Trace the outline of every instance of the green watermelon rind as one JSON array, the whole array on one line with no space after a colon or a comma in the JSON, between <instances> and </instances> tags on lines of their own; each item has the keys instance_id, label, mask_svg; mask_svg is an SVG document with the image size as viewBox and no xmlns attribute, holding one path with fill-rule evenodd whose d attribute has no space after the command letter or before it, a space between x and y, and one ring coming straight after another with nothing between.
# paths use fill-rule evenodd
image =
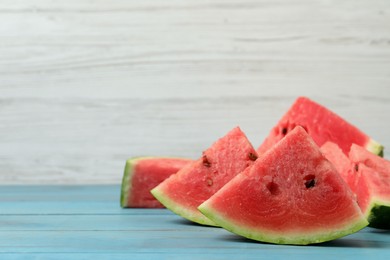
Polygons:
<instances>
[{"instance_id":1,"label":"green watermelon rind","mask_svg":"<svg viewBox=\"0 0 390 260\"><path fill-rule=\"evenodd\" d=\"M127 160L126 163L122 180L121 190L120 203L122 208L124 208L128 207L129 191L131 189L132 185L132 179L134 172L134 168L136 164L139 160L142 160L148 158L154 158L152 157L134 157Z\"/></svg>"},{"instance_id":2,"label":"green watermelon rind","mask_svg":"<svg viewBox=\"0 0 390 260\"><path fill-rule=\"evenodd\" d=\"M382 229L390 229L390 202L388 201L384 201L380 199L376 198L372 198L370 205L367 210L366 217L369 223L369 227L377 228Z\"/></svg>"},{"instance_id":3,"label":"green watermelon rind","mask_svg":"<svg viewBox=\"0 0 390 260\"><path fill-rule=\"evenodd\" d=\"M356 218L356 221L351 222L347 225L341 230L330 231L322 232L311 234L297 234L297 236L283 236L283 234L277 234L273 235L270 231L264 231L263 233L257 232L252 228L248 227L241 227L225 218L216 212L214 212L212 208L208 206L208 201L200 205L198 209L208 218L210 219L226 230L238 235L257 241L278 244L306 245L307 244L320 243L336 239L356 232L362 229L368 225L368 221L364 217L362 214L360 218Z\"/></svg>"},{"instance_id":4,"label":"green watermelon rind","mask_svg":"<svg viewBox=\"0 0 390 260\"><path fill-rule=\"evenodd\" d=\"M203 215L198 211L189 210L185 208L184 208L182 204L179 204L170 199L164 192L160 191L159 186L157 186L157 187L151 190L151 192L156 199L168 209L180 216L189 220L197 223L202 225L213 226L219 226L216 224L210 219Z\"/></svg>"},{"instance_id":5,"label":"green watermelon rind","mask_svg":"<svg viewBox=\"0 0 390 260\"><path fill-rule=\"evenodd\" d=\"M384 156L384 146L372 139L370 139L370 140L367 144L365 148L372 153L382 157Z\"/></svg>"}]
</instances>

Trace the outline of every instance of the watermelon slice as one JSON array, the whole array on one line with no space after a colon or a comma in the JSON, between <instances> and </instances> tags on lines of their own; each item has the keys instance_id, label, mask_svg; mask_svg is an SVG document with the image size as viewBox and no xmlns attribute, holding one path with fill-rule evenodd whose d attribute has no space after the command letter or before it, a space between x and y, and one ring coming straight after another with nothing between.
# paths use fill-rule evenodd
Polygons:
<instances>
[{"instance_id":1,"label":"watermelon slice","mask_svg":"<svg viewBox=\"0 0 390 260\"><path fill-rule=\"evenodd\" d=\"M332 164L323 156L318 147L302 127L296 127L286 137L258 159L253 166L238 175L199 207L200 211L217 224L232 232L248 238L260 241L281 244L304 244L317 243L334 239L356 232L368 224L355 200L351 191Z\"/></svg>"},{"instance_id":2,"label":"watermelon slice","mask_svg":"<svg viewBox=\"0 0 390 260\"><path fill-rule=\"evenodd\" d=\"M377 228L390 229L390 162L369 152L365 149L354 144L352 146L349 155L349 159L344 155L339 147L333 143L326 143L321 148L326 157L335 164L344 179L348 184L357 197L359 205L363 213L369 222L369 226Z\"/></svg>"},{"instance_id":3,"label":"watermelon slice","mask_svg":"<svg viewBox=\"0 0 390 260\"><path fill-rule=\"evenodd\" d=\"M345 154L348 154L350 148L353 143L357 144L378 155L383 155L383 146L378 143L357 128L346 121L335 113L305 97L299 97L292 106L273 129L263 143L257 150L260 155L269 149L280 140L297 125L302 126L311 136L317 144L317 145L322 146L327 140L338 144Z\"/></svg>"},{"instance_id":4,"label":"watermelon slice","mask_svg":"<svg viewBox=\"0 0 390 260\"><path fill-rule=\"evenodd\" d=\"M204 152L201 158L180 170L177 174L173 175L152 190L152 194L164 205L173 212L187 219L200 224L215 226L215 223L200 213L197 209L199 205L210 197L237 174L241 172L253 163L257 158L256 152L241 129L236 127L225 136L217 141L209 148Z\"/></svg>"},{"instance_id":5,"label":"watermelon slice","mask_svg":"<svg viewBox=\"0 0 390 260\"><path fill-rule=\"evenodd\" d=\"M150 157L139 157L127 160L122 182L121 195L121 206L125 208L127 207L144 208L163 208L163 205L154 198L150 192L151 189L155 187L170 176L178 171L193 160L188 159L174 158Z\"/></svg>"}]
</instances>

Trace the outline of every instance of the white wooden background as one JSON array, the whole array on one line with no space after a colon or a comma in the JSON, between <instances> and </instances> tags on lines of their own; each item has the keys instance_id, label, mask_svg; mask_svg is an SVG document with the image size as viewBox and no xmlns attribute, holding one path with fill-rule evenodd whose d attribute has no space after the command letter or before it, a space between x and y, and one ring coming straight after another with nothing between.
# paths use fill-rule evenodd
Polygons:
<instances>
[{"instance_id":1,"label":"white wooden background","mask_svg":"<svg viewBox=\"0 0 390 260\"><path fill-rule=\"evenodd\" d=\"M306 95L329 107L359 127L386 146L390 146L390 0L322 0L200 0L194 1L162 0L65 0L0 0L0 184L120 183L125 161L128 157L142 155L171 155L195 158L216 139L237 125L241 126L256 147L298 95Z\"/></svg>"}]
</instances>

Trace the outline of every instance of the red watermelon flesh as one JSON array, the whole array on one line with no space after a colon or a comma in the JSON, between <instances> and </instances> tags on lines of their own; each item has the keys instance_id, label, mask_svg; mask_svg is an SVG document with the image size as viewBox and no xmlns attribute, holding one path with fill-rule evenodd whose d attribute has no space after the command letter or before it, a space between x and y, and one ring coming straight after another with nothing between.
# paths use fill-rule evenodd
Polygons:
<instances>
[{"instance_id":1,"label":"red watermelon flesh","mask_svg":"<svg viewBox=\"0 0 390 260\"><path fill-rule=\"evenodd\" d=\"M253 163L257 158L256 152L243 132L237 127L232 130L225 136L217 141L209 148L204 152L201 158L182 169L176 174L172 176L153 189L152 193L162 204L175 213L187 219L200 224L211 225L216 225L211 221L199 212L197 207L216 192L237 174L241 172Z\"/></svg>"},{"instance_id":2,"label":"red watermelon flesh","mask_svg":"<svg viewBox=\"0 0 390 260\"><path fill-rule=\"evenodd\" d=\"M154 198L150 191L152 189L173 174L177 172L192 161L188 159L156 157L140 157L127 160L124 174L122 182L121 195L121 206L125 208L129 207L136 208L163 208L164 206Z\"/></svg>"},{"instance_id":3,"label":"red watermelon flesh","mask_svg":"<svg viewBox=\"0 0 390 260\"><path fill-rule=\"evenodd\" d=\"M361 175L362 174L357 174L352 163L339 147L336 143L328 142L321 147L321 151L328 160L333 163L335 167L356 196L359 205L364 215L368 218L369 210L368 208L369 204L369 197L371 197L370 191L365 180Z\"/></svg>"},{"instance_id":4,"label":"red watermelon flesh","mask_svg":"<svg viewBox=\"0 0 390 260\"><path fill-rule=\"evenodd\" d=\"M357 183L356 182L356 178L355 173L352 169L352 165L350 160L349 159L343 152L337 144L330 142L326 142L325 144L321 146L321 151L324 155L335 167L344 180L350 187L355 193Z\"/></svg>"},{"instance_id":5,"label":"red watermelon flesh","mask_svg":"<svg viewBox=\"0 0 390 260\"><path fill-rule=\"evenodd\" d=\"M360 210L349 187L342 179L334 167L322 154L319 148L303 128L297 127L282 140L258 159L253 166L238 175L199 207L200 211L216 223L229 231L254 240L282 244L306 244L323 242L347 235L357 231L366 226L367 222Z\"/></svg>"},{"instance_id":6,"label":"red watermelon flesh","mask_svg":"<svg viewBox=\"0 0 390 260\"><path fill-rule=\"evenodd\" d=\"M351 167L351 163L349 159L343 152L338 145L332 142L327 142L321 146L321 151L325 156L328 160L332 162L340 174L348 171Z\"/></svg>"},{"instance_id":7,"label":"red watermelon flesh","mask_svg":"<svg viewBox=\"0 0 390 260\"><path fill-rule=\"evenodd\" d=\"M359 145L353 144L350 149L349 156L350 160L355 163L362 163L371 168L387 176L390 174L390 161L387 160L381 157L371 153L369 153Z\"/></svg>"},{"instance_id":8,"label":"red watermelon flesh","mask_svg":"<svg viewBox=\"0 0 390 260\"><path fill-rule=\"evenodd\" d=\"M320 148L325 155L338 169L341 175L356 195L358 203L363 213L370 223L369 226L379 228L390 229L390 174L389 161L386 160L369 152L365 149L356 145L352 145L348 159L337 145L333 143L326 143Z\"/></svg>"},{"instance_id":9,"label":"red watermelon flesh","mask_svg":"<svg viewBox=\"0 0 390 260\"><path fill-rule=\"evenodd\" d=\"M280 140L289 132L294 129L297 125L302 126L311 136L317 144L317 145L322 146L325 142L330 141L338 144L345 154L347 155L352 144L353 143L357 144L376 154L383 154L383 147L364 133L333 112L321 105L305 97L299 97L292 106L273 129L263 143L257 150L260 155L269 149Z\"/></svg>"}]
</instances>

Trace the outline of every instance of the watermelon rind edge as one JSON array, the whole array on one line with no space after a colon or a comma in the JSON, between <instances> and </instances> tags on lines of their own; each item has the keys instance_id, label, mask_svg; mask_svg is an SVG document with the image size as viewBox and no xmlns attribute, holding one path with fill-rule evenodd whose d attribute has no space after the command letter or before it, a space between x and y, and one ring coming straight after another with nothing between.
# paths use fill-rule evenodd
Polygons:
<instances>
[{"instance_id":1,"label":"watermelon rind edge","mask_svg":"<svg viewBox=\"0 0 390 260\"><path fill-rule=\"evenodd\" d=\"M168 197L164 192L160 191L159 186L157 186L157 187L151 190L152 195L162 204L168 209L180 216L194 222L202 225L213 226L219 226L212 221L212 220L201 214L197 214L190 210L186 210L183 206L175 202Z\"/></svg>"},{"instance_id":2,"label":"watermelon rind edge","mask_svg":"<svg viewBox=\"0 0 390 260\"><path fill-rule=\"evenodd\" d=\"M379 143L376 141L372 139L370 139L370 140L366 146L366 149L372 153L373 153L379 156L383 157L384 155L384 146Z\"/></svg>"},{"instance_id":3,"label":"watermelon rind edge","mask_svg":"<svg viewBox=\"0 0 390 260\"><path fill-rule=\"evenodd\" d=\"M134 167L139 160L142 160L148 158L154 158L152 157L134 157L127 160L126 163L122 180L121 189L120 204L122 208L124 208L128 207L128 199L129 191L132 185L131 180L132 182L132 178L134 171Z\"/></svg>"},{"instance_id":4,"label":"watermelon rind edge","mask_svg":"<svg viewBox=\"0 0 390 260\"><path fill-rule=\"evenodd\" d=\"M366 217L369 223L368 227L371 227L381 229L390 229L390 205L389 201L384 201L380 199L374 198L373 197L371 204L370 202L369 210L367 210L367 215Z\"/></svg>"},{"instance_id":5,"label":"watermelon rind edge","mask_svg":"<svg viewBox=\"0 0 390 260\"><path fill-rule=\"evenodd\" d=\"M213 211L211 207L208 206L208 201L206 201L197 208L207 217L226 230L238 235L254 240L262 242L278 244L305 245L309 244L320 243L332 240L354 233L362 229L368 225L368 221L366 219L363 215L355 221L348 226L341 230L336 230L328 233L304 234L297 236L291 237L283 236L283 234L277 234L273 235L269 232L264 231L263 233L258 232L250 228L240 227L223 217L219 214Z\"/></svg>"}]
</instances>

